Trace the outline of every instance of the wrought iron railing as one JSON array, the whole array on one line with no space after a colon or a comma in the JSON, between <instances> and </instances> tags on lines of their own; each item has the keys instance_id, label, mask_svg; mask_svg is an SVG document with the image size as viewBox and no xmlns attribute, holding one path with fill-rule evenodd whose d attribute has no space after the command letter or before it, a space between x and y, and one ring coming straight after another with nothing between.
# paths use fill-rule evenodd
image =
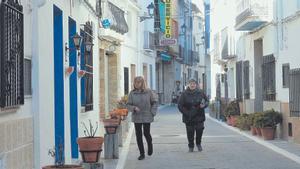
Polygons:
<instances>
[{"instance_id":1,"label":"wrought iron railing","mask_svg":"<svg viewBox=\"0 0 300 169\"><path fill-rule=\"evenodd\" d=\"M6 108L13 107L24 104L24 76L23 72L24 58L24 43L23 32L24 28L23 23L23 8L17 0L5 0L0 3L0 67L1 80L0 85L0 108Z\"/></svg>"}]
</instances>

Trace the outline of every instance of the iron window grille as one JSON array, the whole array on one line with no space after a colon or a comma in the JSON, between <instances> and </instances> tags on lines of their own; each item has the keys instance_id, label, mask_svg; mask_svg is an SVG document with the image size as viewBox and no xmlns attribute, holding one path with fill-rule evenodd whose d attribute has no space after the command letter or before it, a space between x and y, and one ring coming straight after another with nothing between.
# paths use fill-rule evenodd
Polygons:
<instances>
[{"instance_id":1,"label":"iron window grille","mask_svg":"<svg viewBox=\"0 0 300 169\"><path fill-rule=\"evenodd\" d=\"M273 55L268 55L263 57L262 73L263 87L263 97L265 101L275 101L276 99L276 86L275 81L276 83L275 68L275 59Z\"/></svg>"},{"instance_id":2,"label":"iron window grille","mask_svg":"<svg viewBox=\"0 0 300 169\"><path fill-rule=\"evenodd\" d=\"M21 4L16 0L9 0L3 1L0 2L0 57L1 55L0 64L0 108L10 108L25 104L24 103L24 41L23 32L24 28L23 19L23 8Z\"/></svg>"},{"instance_id":3,"label":"iron window grille","mask_svg":"<svg viewBox=\"0 0 300 169\"><path fill-rule=\"evenodd\" d=\"M81 102L83 107L85 107L85 112L93 110L93 47L88 53L86 49L85 49L81 56L84 58L81 58L81 69L86 71L86 73L82 79L81 78L82 82L81 85L83 85L82 88L83 91L82 92ZM83 40L84 44L87 42L93 43L93 33L92 24L91 22L87 22L84 27L83 36Z\"/></svg>"},{"instance_id":4,"label":"iron window grille","mask_svg":"<svg viewBox=\"0 0 300 169\"><path fill-rule=\"evenodd\" d=\"M300 68L296 69L294 69L290 70L289 79L290 80L289 85L289 98L290 104L289 102L290 110L290 116L293 117L300 117L300 82Z\"/></svg>"}]
</instances>

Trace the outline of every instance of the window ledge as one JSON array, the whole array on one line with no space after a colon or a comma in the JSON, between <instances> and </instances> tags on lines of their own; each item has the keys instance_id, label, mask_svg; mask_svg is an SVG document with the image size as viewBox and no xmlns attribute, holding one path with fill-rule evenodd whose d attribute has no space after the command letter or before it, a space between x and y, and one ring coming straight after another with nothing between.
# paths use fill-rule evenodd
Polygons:
<instances>
[{"instance_id":1,"label":"window ledge","mask_svg":"<svg viewBox=\"0 0 300 169\"><path fill-rule=\"evenodd\" d=\"M24 99L31 99L32 97L32 95L26 95L25 94Z\"/></svg>"},{"instance_id":2,"label":"window ledge","mask_svg":"<svg viewBox=\"0 0 300 169\"><path fill-rule=\"evenodd\" d=\"M5 114L16 113L20 107L21 106L12 106L14 107L5 108L1 108L0 111L0 115Z\"/></svg>"}]
</instances>

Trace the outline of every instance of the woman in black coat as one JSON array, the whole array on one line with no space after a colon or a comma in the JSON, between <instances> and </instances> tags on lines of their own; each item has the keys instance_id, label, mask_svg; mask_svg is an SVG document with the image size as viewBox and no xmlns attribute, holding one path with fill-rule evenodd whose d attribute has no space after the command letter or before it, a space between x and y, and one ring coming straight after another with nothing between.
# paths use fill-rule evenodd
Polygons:
<instances>
[{"instance_id":1,"label":"woman in black coat","mask_svg":"<svg viewBox=\"0 0 300 169\"><path fill-rule=\"evenodd\" d=\"M186 124L186 128L188 141L189 152L193 152L194 147L195 131L196 133L196 143L198 150L198 151L202 151L201 141L204 128L205 114L205 113L204 109L208 106L209 102L208 98L207 97L204 92L197 87L197 81L194 79L189 79L189 84L187 88L181 95L179 99L178 106L179 110L182 114L182 119L184 124L185 123Z\"/></svg>"}]
</instances>

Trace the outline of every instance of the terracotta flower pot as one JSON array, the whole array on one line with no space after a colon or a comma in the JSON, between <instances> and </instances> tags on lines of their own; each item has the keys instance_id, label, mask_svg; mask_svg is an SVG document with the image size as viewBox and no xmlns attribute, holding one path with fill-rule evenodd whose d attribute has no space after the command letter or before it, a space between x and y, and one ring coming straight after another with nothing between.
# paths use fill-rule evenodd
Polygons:
<instances>
[{"instance_id":1,"label":"terracotta flower pot","mask_svg":"<svg viewBox=\"0 0 300 169\"><path fill-rule=\"evenodd\" d=\"M104 121L103 119L104 126L106 130L106 133L109 134L115 134L118 126L119 126L120 122L119 121L121 120L117 119L105 119Z\"/></svg>"},{"instance_id":2,"label":"terracotta flower pot","mask_svg":"<svg viewBox=\"0 0 300 169\"><path fill-rule=\"evenodd\" d=\"M226 120L227 124L231 126L232 125L231 118L229 115L227 118L226 116Z\"/></svg>"},{"instance_id":3,"label":"terracotta flower pot","mask_svg":"<svg viewBox=\"0 0 300 169\"><path fill-rule=\"evenodd\" d=\"M104 141L104 138L102 137L81 137L77 139L77 142L79 146L80 151L82 156L83 162L88 163L94 163L98 162L100 155L100 154L102 150L102 145Z\"/></svg>"},{"instance_id":4,"label":"terracotta flower pot","mask_svg":"<svg viewBox=\"0 0 300 169\"><path fill-rule=\"evenodd\" d=\"M262 128L256 127L256 132L258 136L262 136L261 129Z\"/></svg>"},{"instance_id":5,"label":"terracotta flower pot","mask_svg":"<svg viewBox=\"0 0 300 169\"><path fill-rule=\"evenodd\" d=\"M261 129L263 138L265 139L263 140L274 140L275 130L275 128L271 127L265 127Z\"/></svg>"},{"instance_id":6,"label":"terracotta flower pot","mask_svg":"<svg viewBox=\"0 0 300 169\"><path fill-rule=\"evenodd\" d=\"M257 135L256 128L257 127L251 126L251 131L252 135Z\"/></svg>"},{"instance_id":7,"label":"terracotta flower pot","mask_svg":"<svg viewBox=\"0 0 300 169\"><path fill-rule=\"evenodd\" d=\"M231 123L231 125L235 127L237 126L237 116L232 116L230 117Z\"/></svg>"},{"instance_id":8,"label":"terracotta flower pot","mask_svg":"<svg viewBox=\"0 0 300 169\"><path fill-rule=\"evenodd\" d=\"M42 169L82 169L84 168L78 165L67 165L59 166L52 165L48 166L42 167Z\"/></svg>"}]
</instances>

